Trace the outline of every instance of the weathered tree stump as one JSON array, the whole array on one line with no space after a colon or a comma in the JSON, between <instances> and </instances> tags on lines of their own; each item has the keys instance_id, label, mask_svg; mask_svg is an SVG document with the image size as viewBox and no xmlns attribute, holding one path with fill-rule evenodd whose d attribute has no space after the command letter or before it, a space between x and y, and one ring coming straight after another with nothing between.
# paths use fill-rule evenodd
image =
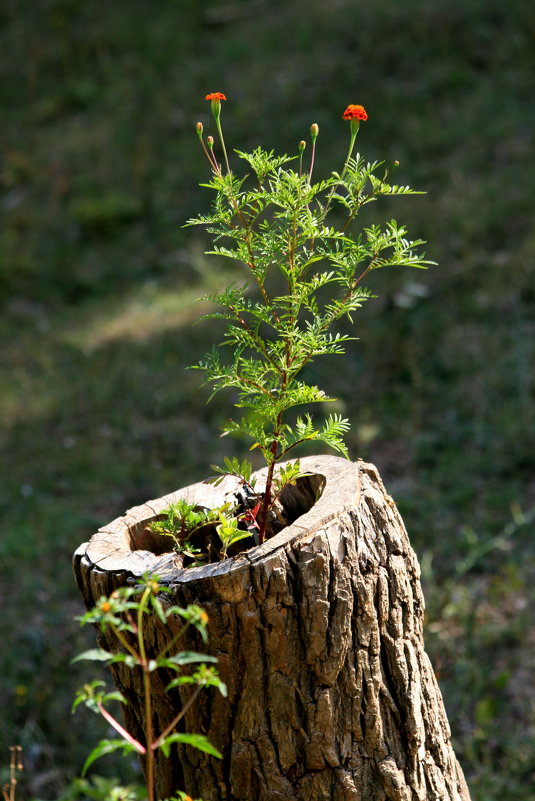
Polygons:
<instances>
[{"instance_id":1,"label":"weathered tree stump","mask_svg":"<svg viewBox=\"0 0 535 801\"><path fill-rule=\"evenodd\" d=\"M204 692L186 715L185 730L204 733L223 754L222 761L182 745L170 759L157 757L157 798L164 798L181 789L210 801L467 801L470 795L450 741L450 730L438 685L424 648L422 628L424 609L418 564L401 519L374 466L330 456L302 459L302 468L310 472L285 500L294 522L262 545L218 564L186 569L177 568L166 538L147 532L146 525L180 496L207 506L218 506L237 485L228 477L220 487L199 483L135 509L103 528L75 552L74 565L78 585L88 608L102 595L150 570L172 589L171 603L198 603L209 613L209 645L191 639L183 645L217 656L219 672L229 688L226 700L215 691ZM142 738L141 678L120 666L114 666L114 681L127 697L126 725L135 736ZM158 674L154 690L156 731L161 731L174 714L165 687L171 677ZM169 634L157 620L149 633L148 648L155 648ZM181 704L191 691L185 687L182 698L172 696L172 703Z\"/></svg>"}]
</instances>

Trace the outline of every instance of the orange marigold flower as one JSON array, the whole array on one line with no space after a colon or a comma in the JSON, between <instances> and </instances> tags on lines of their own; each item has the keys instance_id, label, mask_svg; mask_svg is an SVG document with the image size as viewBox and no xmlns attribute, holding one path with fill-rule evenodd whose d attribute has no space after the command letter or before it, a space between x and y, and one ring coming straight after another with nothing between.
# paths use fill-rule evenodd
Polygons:
<instances>
[{"instance_id":1,"label":"orange marigold flower","mask_svg":"<svg viewBox=\"0 0 535 801\"><path fill-rule=\"evenodd\" d=\"M212 101L217 100L225 100L227 99L225 95L223 93L219 92L213 92L215 93L210 93L206 95L205 99L208 100Z\"/></svg>"},{"instance_id":2,"label":"orange marigold flower","mask_svg":"<svg viewBox=\"0 0 535 801\"><path fill-rule=\"evenodd\" d=\"M368 119L367 113L364 107L361 105L349 104L342 116L344 120L349 120L356 119L364 121Z\"/></svg>"}]
</instances>

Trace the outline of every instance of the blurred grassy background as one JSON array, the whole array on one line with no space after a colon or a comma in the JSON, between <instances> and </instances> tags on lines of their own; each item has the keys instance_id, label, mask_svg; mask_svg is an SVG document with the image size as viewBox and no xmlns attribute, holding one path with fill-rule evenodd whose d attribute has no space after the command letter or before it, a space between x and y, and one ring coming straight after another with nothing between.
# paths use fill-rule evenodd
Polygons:
<instances>
[{"instance_id":1,"label":"blurred grassy background","mask_svg":"<svg viewBox=\"0 0 535 801\"><path fill-rule=\"evenodd\" d=\"M349 443L352 454L376 462L401 511L423 567L428 612L427 643L443 689L458 752L476 800L535 799L534 557L535 451L534 387L535 299L534 169L535 6L522 0L376 0L372 3L338 0L217 2L129 0L128 4L77 0L4 1L0 10L1 127L0 340L2 642L0 762L8 764L7 746L21 742L26 750L26 797L58 798L104 729L87 719L69 717L73 692L85 676L68 660L88 643L71 618L82 611L70 570L71 552L99 526L133 505L204 477L212 463L240 445L216 437L230 409L226 399L202 407L197 374L183 370L205 352L215 334L209 325L191 326L200 312L193 299L225 280L224 266L203 256L202 234L180 228L188 217L206 208L210 197L197 186L207 175L193 127L198 118L210 124L205 92L225 91L224 117L227 145L244 149L258 145L292 152L313 121L321 126L316 176L340 167L347 145L347 130L339 116L349 102L363 103L370 115L358 138L365 156L400 160L397 180L427 191L427 197L400 198L373 212L394 216L429 243L427 254L441 265L429 271L375 273L369 285L380 296L362 311L343 371L336 359L315 365L317 383L340 398L340 408L353 422Z\"/></svg>"}]
</instances>

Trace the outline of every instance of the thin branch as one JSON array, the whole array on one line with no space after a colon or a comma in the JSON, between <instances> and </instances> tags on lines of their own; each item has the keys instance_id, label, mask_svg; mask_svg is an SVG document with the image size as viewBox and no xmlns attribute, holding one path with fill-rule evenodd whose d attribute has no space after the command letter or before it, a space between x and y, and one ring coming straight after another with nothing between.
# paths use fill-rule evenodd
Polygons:
<instances>
[{"instance_id":1,"label":"thin branch","mask_svg":"<svg viewBox=\"0 0 535 801\"><path fill-rule=\"evenodd\" d=\"M202 689L203 685L199 685L192 694L186 703L182 707L180 711L154 742L153 742L151 747L153 751L159 747L165 739L173 730L197 698Z\"/></svg>"},{"instance_id":2,"label":"thin branch","mask_svg":"<svg viewBox=\"0 0 535 801\"><path fill-rule=\"evenodd\" d=\"M190 621L186 621L186 623L181 625L179 630L173 637L165 648L159 653L159 657L163 657L167 653L174 647L190 625L191 625Z\"/></svg>"},{"instance_id":3,"label":"thin branch","mask_svg":"<svg viewBox=\"0 0 535 801\"><path fill-rule=\"evenodd\" d=\"M255 342L258 349L272 366L276 372L280 373L281 369L271 357L269 354L261 337L256 333L242 316L240 312L233 306L225 304L227 309L234 315L240 326L249 333ZM277 321L280 325L280 322L277 318Z\"/></svg>"},{"instance_id":4,"label":"thin branch","mask_svg":"<svg viewBox=\"0 0 535 801\"><path fill-rule=\"evenodd\" d=\"M146 753L146 748L133 737L128 732L108 711L100 701L96 703L100 713L104 718L121 736L125 740L134 747L137 752L143 755Z\"/></svg>"}]
</instances>

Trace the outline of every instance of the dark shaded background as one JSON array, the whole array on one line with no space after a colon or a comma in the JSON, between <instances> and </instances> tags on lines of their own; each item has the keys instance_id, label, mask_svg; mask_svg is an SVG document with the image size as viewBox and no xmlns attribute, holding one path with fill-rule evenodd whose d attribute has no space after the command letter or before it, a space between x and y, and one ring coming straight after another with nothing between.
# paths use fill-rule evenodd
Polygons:
<instances>
[{"instance_id":1,"label":"dark shaded background","mask_svg":"<svg viewBox=\"0 0 535 801\"><path fill-rule=\"evenodd\" d=\"M5 0L0 11L1 126L0 331L1 507L0 565L2 588L0 763L8 764L7 746L22 742L26 755L25 798L78 798L66 787L105 728L83 714L69 716L74 689L87 677L70 659L90 641L72 619L82 611L70 570L70 553L98 527L133 505L205 477L211 463L240 450L239 443L216 438L231 408L227 397L204 407L196 373L183 371L209 348L220 329L193 325L199 312L194 299L228 280L228 267L203 255L202 233L180 227L187 218L207 208L209 195L197 185L208 176L193 128L198 119L210 125L206 91L225 91L224 120L227 145L244 149L259 145L293 152L313 121L320 125L316 176L340 168L347 146L347 129L339 116L348 103L363 103L370 115L358 138L366 158L399 159L398 179L429 194L375 205L366 220L395 217L428 243L428 256L440 263L433 270L376 272L369 284L379 297L364 308L356 324L359 338L343 361L318 362L313 379L340 399L338 408L353 421L348 441L352 455L375 461L401 510L422 564L428 608L427 642L444 694L458 752L476 799L535 799L534 585L535 425L533 380L535 317L533 202L534 169L535 6L522 0L378 0L374 2L270 0L229 3L168 0L106 3L87 0ZM121 766L108 761L95 772L118 774Z\"/></svg>"}]
</instances>

